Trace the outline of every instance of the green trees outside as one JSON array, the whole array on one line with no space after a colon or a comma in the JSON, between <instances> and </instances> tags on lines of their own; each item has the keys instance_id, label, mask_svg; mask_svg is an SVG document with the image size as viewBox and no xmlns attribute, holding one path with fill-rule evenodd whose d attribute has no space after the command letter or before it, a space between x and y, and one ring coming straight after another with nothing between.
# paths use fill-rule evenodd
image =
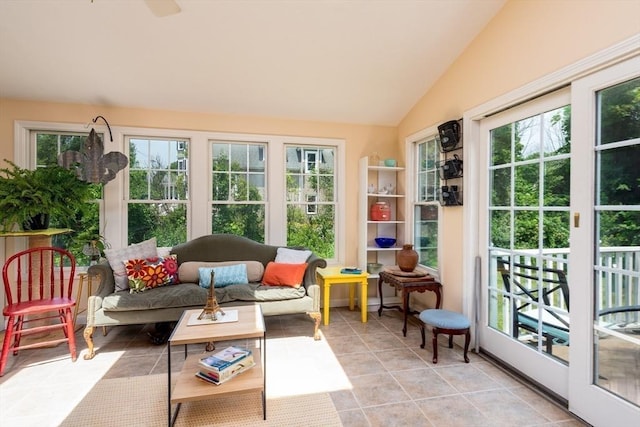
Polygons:
<instances>
[{"instance_id":1,"label":"green trees outside","mask_svg":"<svg viewBox=\"0 0 640 427\"><path fill-rule=\"evenodd\" d=\"M631 206L640 204L640 144L604 150L599 153L600 169L600 187L597 194L599 205L624 205ZM600 146L636 138L640 138L640 77L604 90L600 94ZM620 209L601 212L599 216L601 246L640 246L640 212Z\"/></svg>"}]
</instances>

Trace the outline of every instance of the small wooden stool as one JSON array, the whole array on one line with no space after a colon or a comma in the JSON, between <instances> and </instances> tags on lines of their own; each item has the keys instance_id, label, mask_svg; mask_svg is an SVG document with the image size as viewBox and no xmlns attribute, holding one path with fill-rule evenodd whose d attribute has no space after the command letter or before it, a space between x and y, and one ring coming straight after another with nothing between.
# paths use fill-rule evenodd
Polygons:
<instances>
[{"instance_id":1,"label":"small wooden stool","mask_svg":"<svg viewBox=\"0 0 640 427\"><path fill-rule=\"evenodd\" d=\"M469 364L468 351L470 340L470 322L466 317L458 313L442 309L427 309L420 313L419 318L422 322L421 327L421 331L422 341L421 348L425 348L425 324L433 326L433 363L437 364L437 335L440 333L449 334L449 348L453 348L453 335L465 335L464 356L465 362Z\"/></svg>"}]
</instances>

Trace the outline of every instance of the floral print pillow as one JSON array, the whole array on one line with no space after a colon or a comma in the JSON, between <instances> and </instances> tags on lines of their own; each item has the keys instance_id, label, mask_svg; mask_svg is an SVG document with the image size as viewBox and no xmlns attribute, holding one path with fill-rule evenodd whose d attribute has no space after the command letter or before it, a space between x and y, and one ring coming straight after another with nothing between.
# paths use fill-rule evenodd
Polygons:
<instances>
[{"instance_id":1,"label":"floral print pillow","mask_svg":"<svg viewBox=\"0 0 640 427\"><path fill-rule=\"evenodd\" d=\"M129 282L130 293L142 292L146 290L168 285L179 283L178 276L178 264L176 255L170 255L166 257L154 257L143 259L131 259L124 262L126 274Z\"/></svg>"}]
</instances>

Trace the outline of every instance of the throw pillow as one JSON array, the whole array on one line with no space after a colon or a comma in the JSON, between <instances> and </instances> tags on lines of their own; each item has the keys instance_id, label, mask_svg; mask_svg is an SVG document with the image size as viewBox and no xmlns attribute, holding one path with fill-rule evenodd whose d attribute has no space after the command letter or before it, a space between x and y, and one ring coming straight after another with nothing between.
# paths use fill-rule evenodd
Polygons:
<instances>
[{"instance_id":1,"label":"throw pillow","mask_svg":"<svg viewBox=\"0 0 640 427\"><path fill-rule=\"evenodd\" d=\"M211 285L211 272L214 271L214 287L223 287L234 284L248 284L247 271L246 264L236 264L234 265L215 267L201 267L198 269L199 275L199 283L201 287L208 289Z\"/></svg>"},{"instance_id":2,"label":"throw pillow","mask_svg":"<svg viewBox=\"0 0 640 427\"><path fill-rule=\"evenodd\" d=\"M266 267L262 282L263 285L278 286L290 286L296 288L301 286L307 266L307 263L299 264L290 264L273 262L269 262Z\"/></svg>"},{"instance_id":3,"label":"throw pillow","mask_svg":"<svg viewBox=\"0 0 640 427\"><path fill-rule=\"evenodd\" d=\"M140 292L157 287L179 283L177 274L178 270L177 259L177 255L172 255L167 257L153 257L145 259L134 259L124 262L126 272L129 283L130 293Z\"/></svg>"},{"instance_id":4,"label":"throw pillow","mask_svg":"<svg viewBox=\"0 0 640 427\"><path fill-rule=\"evenodd\" d=\"M115 283L115 291L129 290L129 283L124 264L124 262L130 259L142 259L151 258L157 256L157 250L156 237L150 239L124 248L114 249L105 249L105 255L113 271Z\"/></svg>"},{"instance_id":5,"label":"throw pillow","mask_svg":"<svg viewBox=\"0 0 640 427\"><path fill-rule=\"evenodd\" d=\"M241 264L245 264L247 269L247 277L250 283L253 282L260 282L264 272L264 265L258 261L248 260L250 261L234 261L212 262L187 261L180 264L178 273L181 283L199 283L199 268L204 267L217 267Z\"/></svg>"},{"instance_id":6,"label":"throw pillow","mask_svg":"<svg viewBox=\"0 0 640 427\"><path fill-rule=\"evenodd\" d=\"M313 251L309 250L298 250L286 248L277 248L277 254L275 260L276 263L299 264L305 263Z\"/></svg>"}]
</instances>

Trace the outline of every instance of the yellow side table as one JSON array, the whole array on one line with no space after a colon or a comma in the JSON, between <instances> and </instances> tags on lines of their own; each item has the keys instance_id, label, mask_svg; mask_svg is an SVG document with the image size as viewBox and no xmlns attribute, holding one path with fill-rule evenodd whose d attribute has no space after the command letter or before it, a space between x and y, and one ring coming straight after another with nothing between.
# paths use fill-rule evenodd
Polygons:
<instances>
[{"instance_id":1,"label":"yellow side table","mask_svg":"<svg viewBox=\"0 0 640 427\"><path fill-rule=\"evenodd\" d=\"M349 293L349 306L350 310L354 310L355 304L355 290L358 283L361 287L360 301L359 302L361 310L361 319L363 323L367 323L367 303L368 281L368 274L364 271L359 274L352 274L340 273L343 267L337 266L335 267L329 267L321 269L317 269L317 274L318 280L323 289L324 295L323 314L325 326L329 324L330 286L338 284L350 284Z\"/></svg>"}]
</instances>

